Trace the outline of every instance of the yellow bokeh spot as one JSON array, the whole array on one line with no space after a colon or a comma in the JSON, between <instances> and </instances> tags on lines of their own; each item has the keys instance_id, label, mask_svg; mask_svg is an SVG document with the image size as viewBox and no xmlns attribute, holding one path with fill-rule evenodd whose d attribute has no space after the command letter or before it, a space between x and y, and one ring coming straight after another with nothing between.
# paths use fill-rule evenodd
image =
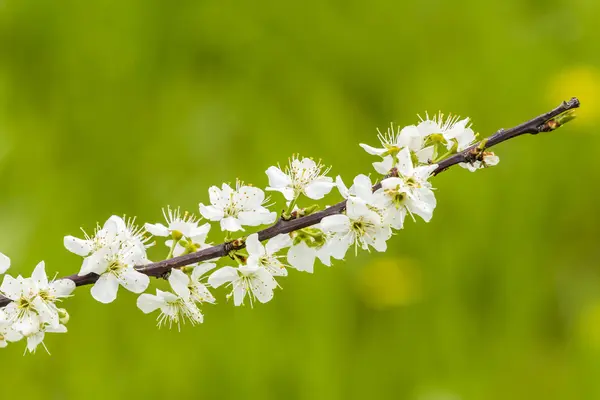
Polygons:
<instances>
[{"instance_id":1,"label":"yellow bokeh spot","mask_svg":"<svg viewBox=\"0 0 600 400\"><path fill-rule=\"evenodd\" d=\"M582 104L581 108L576 110L577 122L590 124L596 121L600 116L598 110L600 106L600 72L597 68L587 65L573 66L562 71L555 76L550 82L548 90L548 100L552 106L561 101L568 100L573 96L578 97Z\"/></svg>"},{"instance_id":2,"label":"yellow bokeh spot","mask_svg":"<svg viewBox=\"0 0 600 400\"><path fill-rule=\"evenodd\" d=\"M578 327L578 332L581 339L584 344L596 350L600 350L600 300L590 304L583 310L579 316Z\"/></svg>"},{"instance_id":3,"label":"yellow bokeh spot","mask_svg":"<svg viewBox=\"0 0 600 400\"><path fill-rule=\"evenodd\" d=\"M363 267L358 275L358 280L357 285L363 301L370 307L379 309L406 305L415 302L420 297L421 291L421 278L419 270L410 259L384 258L382 259L377 259Z\"/></svg>"}]
</instances>

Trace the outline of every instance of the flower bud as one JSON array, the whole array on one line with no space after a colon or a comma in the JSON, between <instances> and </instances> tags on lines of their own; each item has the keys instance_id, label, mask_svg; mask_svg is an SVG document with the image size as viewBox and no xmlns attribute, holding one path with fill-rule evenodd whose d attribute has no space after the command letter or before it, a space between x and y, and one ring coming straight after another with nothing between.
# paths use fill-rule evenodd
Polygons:
<instances>
[{"instance_id":1,"label":"flower bud","mask_svg":"<svg viewBox=\"0 0 600 400\"><path fill-rule=\"evenodd\" d=\"M59 310L58 308L59 322L64 325L68 323L70 319L70 316L66 310L67 309L61 308Z\"/></svg>"}]
</instances>

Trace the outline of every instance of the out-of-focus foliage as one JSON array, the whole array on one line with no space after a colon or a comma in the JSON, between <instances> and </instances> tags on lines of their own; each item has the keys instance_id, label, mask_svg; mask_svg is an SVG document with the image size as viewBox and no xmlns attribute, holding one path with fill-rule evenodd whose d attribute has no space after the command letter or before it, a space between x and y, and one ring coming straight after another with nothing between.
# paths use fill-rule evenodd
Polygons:
<instances>
[{"instance_id":1,"label":"out-of-focus foliage","mask_svg":"<svg viewBox=\"0 0 600 400\"><path fill-rule=\"evenodd\" d=\"M459 168L435 178L439 205L431 223L408 224L391 242L388 254L362 254L330 269L320 266L314 275L291 273L271 304L235 309L222 298L218 306L205 307L205 325L176 331L161 330L135 307L135 296L123 292L113 305L98 304L81 287L66 304L71 314L68 335L51 335L45 340L53 355L22 356L22 342L1 351L0 398L84 398L363 399L461 400L466 399L600 399L600 214L597 208L600 83L600 2L590 0L432 1L177 1L133 0L92 1L0 0L0 250L13 258L13 273L29 274L40 258L61 275L78 271L80 259L62 248L62 238L115 213L137 215L143 221L158 221L162 205L179 205L195 213L210 185L239 178L265 187L264 170L295 152L321 158L349 181L356 173L370 171L373 159L356 145L361 142L375 143L375 127L416 122L416 113L441 110L471 116L476 130L485 135L537 115L576 94L584 104L578 120L553 133L517 139L499 147L500 166L473 174Z\"/></svg>"}]
</instances>

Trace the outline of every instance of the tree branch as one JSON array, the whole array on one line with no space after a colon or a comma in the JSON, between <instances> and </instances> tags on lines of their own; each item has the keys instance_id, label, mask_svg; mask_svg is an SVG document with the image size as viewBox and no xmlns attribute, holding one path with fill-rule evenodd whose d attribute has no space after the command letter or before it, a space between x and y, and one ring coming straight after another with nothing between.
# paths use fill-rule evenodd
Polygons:
<instances>
[{"instance_id":1,"label":"tree branch","mask_svg":"<svg viewBox=\"0 0 600 400\"><path fill-rule=\"evenodd\" d=\"M508 130L501 129L488 138L481 141L461 152L451 156L439 162L432 175L437 175L456 164L476 161L483 153L485 149L524 134L535 134L552 131L556 129L573 118L571 110L579 107L580 103L577 98L573 98L567 102L564 102L554 109ZM162 277L172 269L196 263L220 258L226 256L233 250L242 249L245 245L243 240L235 240L207 248L196 252L141 266L135 267L139 272L155 277ZM325 217L343 212L347 201L343 201L321 211L309 215L288 220L281 218L273 225L258 232L259 241L265 241L278 235L288 233L318 224ZM99 276L95 274L80 276L76 274L62 278L72 280L78 286L88 285L96 282ZM0 296L0 307L6 306L12 300ZM374 185L373 190L380 189L381 183Z\"/></svg>"}]
</instances>

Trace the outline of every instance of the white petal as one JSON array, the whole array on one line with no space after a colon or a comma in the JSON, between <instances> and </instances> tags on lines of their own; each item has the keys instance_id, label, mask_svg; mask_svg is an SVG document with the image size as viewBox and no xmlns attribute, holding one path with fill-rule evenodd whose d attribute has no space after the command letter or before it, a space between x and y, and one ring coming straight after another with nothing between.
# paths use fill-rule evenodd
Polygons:
<instances>
[{"instance_id":1,"label":"white petal","mask_svg":"<svg viewBox=\"0 0 600 400\"><path fill-rule=\"evenodd\" d=\"M280 234L269 240L266 245L266 249L267 253L271 255L275 253L284 248L291 246L292 240L289 234Z\"/></svg>"},{"instance_id":2,"label":"white petal","mask_svg":"<svg viewBox=\"0 0 600 400\"><path fill-rule=\"evenodd\" d=\"M227 266L220 269L212 273L208 279L208 283L211 287L216 288L220 286L225 283L231 282L239 279L238 270L235 268Z\"/></svg>"},{"instance_id":3,"label":"white petal","mask_svg":"<svg viewBox=\"0 0 600 400\"><path fill-rule=\"evenodd\" d=\"M490 155L485 155L483 159L484 163L488 166L494 166L498 164L499 162L499 157L494 154L488 154Z\"/></svg>"},{"instance_id":4,"label":"white petal","mask_svg":"<svg viewBox=\"0 0 600 400\"><path fill-rule=\"evenodd\" d=\"M218 187L214 186L210 187L208 191L209 195L210 203L218 208L223 208L228 204L229 195L233 190L227 185L223 183L223 193Z\"/></svg>"},{"instance_id":5,"label":"white petal","mask_svg":"<svg viewBox=\"0 0 600 400\"><path fill-rule=\"evenodd\" d=\"M174 292L181 297L187 300L190 296L190 292L188 286L190 283L190 279L185 273L178 269L172 269L168 280Z\"/></svg>"},{"instance_id":6,"label":"white petal","mask_svg":"<svg viewBox=\"0 0 600 400\"><path fill-rule=\"evenodd\" d=\"M342 178L338 175L336 178L336 185L338 189L338 190L343 198L348 198L349 194L349 191Z\"/></svg>"},{"instance_id":7,"label":"white petal","mask_svg":"<svg viewBox=\"0 0 600 400\"><path fill-rule=\"evenodd\" d=\"M229 231L233 232L236 231L243 230L242 226L240 222L237 218L233 217L228 217L223 219L222 219L220 223L221 229L224 231Z\"/></svg>"},{"instance_id":8,"label":"white petal","mask_svg":"<svg viewBox=\"0 0 600 400\"><path fill-rule=\"evenodd\" d=\"M383 175L387 175L394 165L393 159L391 156L387 156L380 162L375 162L372 164L375 170L379 173Z\"/></svg>"},{"instance_id":9,"label":"white petal","mask_svg":"<svg viewBox=\"0 0 600 400\"><path fill-rule=\"evenodd\" d=\"M197 266L194 269L191 276L192 281L198 281L200 278L202 276L207 272L215 268L217 264L213 263L202 263Z\"/></svg>"},{"instance_id":10,"label":"white petal","mask_svg":"<svg viewBox=\"0 0 600 400\"><path fill-rule=\"evenodd\" d=\"M140 293L144 292L147 288L149 284L149 278L147 275L143 274L136 270L132 267L126 267L119 271L119 278L120 278L119 282L123 287L132 292L136 293Z\"/></svg>"},{"instance_id":11,"label":"white petal","mask_svg":"<svg viewBox=\"0 0 600 400\"><path fill-rule=\"evenodd\" d=\"M250 289L255 297L262 303L265 303L269 301L273 298L273 290L277 285L275 280L265 269L259 269L255 274L253 278L249 280Z\"/></svg>"},{"instance_id":12,"label":"white petal","mask_svg":"<svg viewBox=\"0 0 600 400\"><path fill-rule=\"evenodd\" d=\"M199 206L199 210L202 216L207 219L211 221L217 221L221 220L224 216L224 212L222 208L218 208L214 206L206 206L201 203Z\"/></svg>"},{"instance_id":13,"label":"white petal","mask_svg":"<svg viewBox=\"0 0 600 400\"><path fill-rule=\"evenodd\" d=\"M317 250L308 246L305 242L300 242L299 244L291 247L288 251L287 255L287 259L290 265L300 271L305 271L311 273L313 273L316 254Z\"/></svg>"},{"instance_id":14,"label":"white petal","mask_svg":"<svg viewBox=\"0 0 600 400\"><path fill-rule=\"evenodd\" d=\"M4 274L9 268L11 264L10 258L5 255L2 253L0 253L0 274Z\"/></svg>"},{"instance_id":15,"label":"white petal","mask_svg":"<svg viewBox=\"0 0 600 400\"><path fill-rule=\"evenodd\" d=\"M91 290L91 294L93 298L100 302L105 304L113 302L116 299L119 285L117 278L111 273L102 274Z\"/></svg>"},{"instance_id":16,"label":"white petal","mask_svg":"<svg viewBox=\"0 0 600 400\"><path fill-rule=\"evenodd\" d=\"M72 280L68 279L60 279L53 282L52 281L52 286L54 289L57 297L64 297L69 295L72 293L76 286L74 282Z\"/></svg>"},{"instance_id":17,"label":"white petal","mask_svg":"<svg viewBox=\"0 0 600 400\"><path fill-rule=\"evenodd\" d=\"M413 172L413 166L411 154L409 148L403 148L398 154L398 164L397 168L400 173L405 176L412 176Z\"/></svg>"},{"instance_id":18,"label":"white petal","mask_svg":"<svg viewBox=\"0 0 600 400\"><path fill-rule=\"evenodd\" d=\"M166 304L163 298L158 296L144 293L139 296L137 300L137 307L143 312L147 314L156 310L162 307Z\"/></svg>"},{"instance_id":19,"label":"white petal","mask_svg":"<svg viewBox=\"0 0 600 400\"><path fill-rule=\"evenodd\" d=\"M323 264L327 266L331 266L331 259L330 261L331 252L327 244L326 244L319 249L318 249L316 254L319 259Z\"/></svg>"},{"instance_id":20,"label":"white petal","mask_svg":"<svg viewBox=\"0 0 600 400\"><path fill-rule=\"evenodd\" d=\"M372 197L372 186L370 178L363 174L359 174L361 175L356 176L354 180L353 190L356 196L368 202Z\"/></svg>"},{"instance_id":21,"label":"white petal","mask_svg":"<svg viewBox=\"0 0 600 400\"><path fill-rule=\"evenodd\" d=\"M118 234L123 232L127 230L127 226L125 222L121 217L114 215L113 214L106 222L103 228L103 229L112 234Z\"/></svg>"},{"instance_id":22,"label":"white petal","mask_svg":"<svg viewBox=\"0 0 600 400\"><path fill-rule=\"evenodd\" d=\"M43 287L44 288L48 286L48 281L47 276L45 270L45 265L44 261L40 261L42 262L38 263L33 272L31 278L39 287Z\"/></svg>"},{"instance_id":23,"label":"white petal","mask_svg":"<svg viewBox=\"0 0 600 400\"><path fill-rule=\"evenodd\" d=\"M243 225L251 226L255 226L274 223L277 218L277 213L268 211L268 209L261 207L259 210L248 212L245 211L238 214L238 218Z\"/></svg>"},{"instance_id":24,"label":"white petal","mask_svg":"<svg viewBox=\"0 0 600 400\"><path fill-rule=\"evenodd\" d=\"M0 287L0 291L7 297L13 300L17 299L21 294L22 286L21 282L14 278L10 275L5 275L2 283Z\"/></svg>"},{"instance_id":25,"label":"white petal","mask_svg":"<svg viewBox=\"0 0 600 400\"><path fill-rule=\"evenodd\" d=\"M43 342L45 336L43 331L41 331L27 337L27 350L31 353L35 352L37 346Z\"/></svg>"},{"instance_id":26,"label":"white petal","mask_svg":"<svg viewBox=\"0 0 600 400\"><path fill-rule=\"evenodd\" d=\"M243 304L243 301L246 295L247 291L246 285L241 282L237 282L237 284L234 284L233 295L234 300L234 304L235 306L239 306Z\"/></svg>"},{"instance_id":27,"label":"white petal","mask_svg":"<svg viewBox=\"0 0 600 400\"><path fill-rule=\"evenodd\" d=\"M92 247L89 241L81 239L71 236L64 236L64 245L67 250L77 255L84 257L88 255L92 252Z\"/></svg>"},{"instance_id":28,"label":"white petal","mask_svg":"<svg viewBox=\"0 0 600 400\"><path fill-rule=\"evenodd\" d=\"M422 144L422 137L417 127L413 125L411 126L407 126L402 129L398 137L398 141L397 143L398 147L407 147L411 150L415 151L420 149Z\"/></svg>"},{"instance_id":29,"label":"white petal","mask_svg":"<svg viewBox=\"0 0 600 400\"><path fill-rule=\"evenodd\" d=\"M264 246L262 245L258 239L258 234L254 233L249 236L246 240L246 247L249 254L250 255L254 255L259 257L264 255L266 254Z\"/></svg>"},{"instance_id":30,"label":"white petal","mask_svg":"<svg viewBox=\"0 0 600 400\"><path fill-rule=\"evenodd\" d=\"M170 235L170 232L168 228L163 225L164 224L158 223L154 224L146 223L145 225L145 229L151 234L155 236L166 237Z\"/></svg>"},{"instance_id":31,"label":"white petal","mask_svg":"<svg viewBox=\"0 0 600 400\"><path fill-rule=\"evenodd\" d=\"M433 146L429 146L427 147L422 149L416 152L417 157L420 163L428 163L431 159L432 161L435 149L435 147Z\"/></svg>"},{"instance_id":32,"label":"white petal","mask_svg":"<svg viewBox=\"0 0 600 400\"><path fill-rule=\"evenodd\" d=\"M325 217L321 222L321 227L324 232L329 233L344 232L348 231L350 222L348 217L345 215L339 214Z\"/></svg>"},{"instance_id":33,"label":"white petal","mask_svg":"<svg viewBox=\"0 0 600 400\"><path fill-rule=\"evenodd\" d=\"M252 210L261 206L265 199L265 195L263 191L259 188L251 186L241 186L234 196L240 200L237 204L241 204L245 210Z\"/></svg>"},{"instance_id":34,"label":"white petal","mask_svg":"<svg viewBox=\"0 0 600 400\"><path fill-rule=\"evenodd\" d=\"M279 189L284 188L291 185L291 181L290 177L283 172L277 167L271 166L266 171L268 178L269 182L269 186L274 189Z\"/></svg>"},{"instance_id":35,"label":"white petal","mask_svg":"<svg viewBox=\"0 0 600 400\"><path fill-rule=\"evenodd\" d=\"M304 191L307 197L311 199L317 200L321 199L330 192L335 185L333 182L321 181L314 181L307 185Z\"/></svg>"},{"instance_id":36,"label":"white petal","mask_svg":"<svg viewBox=\"0 0 600 400\"><path fill-rule=\"evenodd\" d=\"M366 144L361 144L363 143L359 144L366 152L372 155L381 155L387 151L386 149L380 148L375 148Z\"/></svg>"},{"instance_id":37,"label":"white petal","mask_svg":"<svg viewBox=\"0 0 600 400\"><path fill-rule=\"evenodd\" d=\"M328 249L330 252L332 257L339 260L343 260L348 249L354 242L354 237L351 235L336 235L328 240Z\"/></svg>"}]
</instances>

